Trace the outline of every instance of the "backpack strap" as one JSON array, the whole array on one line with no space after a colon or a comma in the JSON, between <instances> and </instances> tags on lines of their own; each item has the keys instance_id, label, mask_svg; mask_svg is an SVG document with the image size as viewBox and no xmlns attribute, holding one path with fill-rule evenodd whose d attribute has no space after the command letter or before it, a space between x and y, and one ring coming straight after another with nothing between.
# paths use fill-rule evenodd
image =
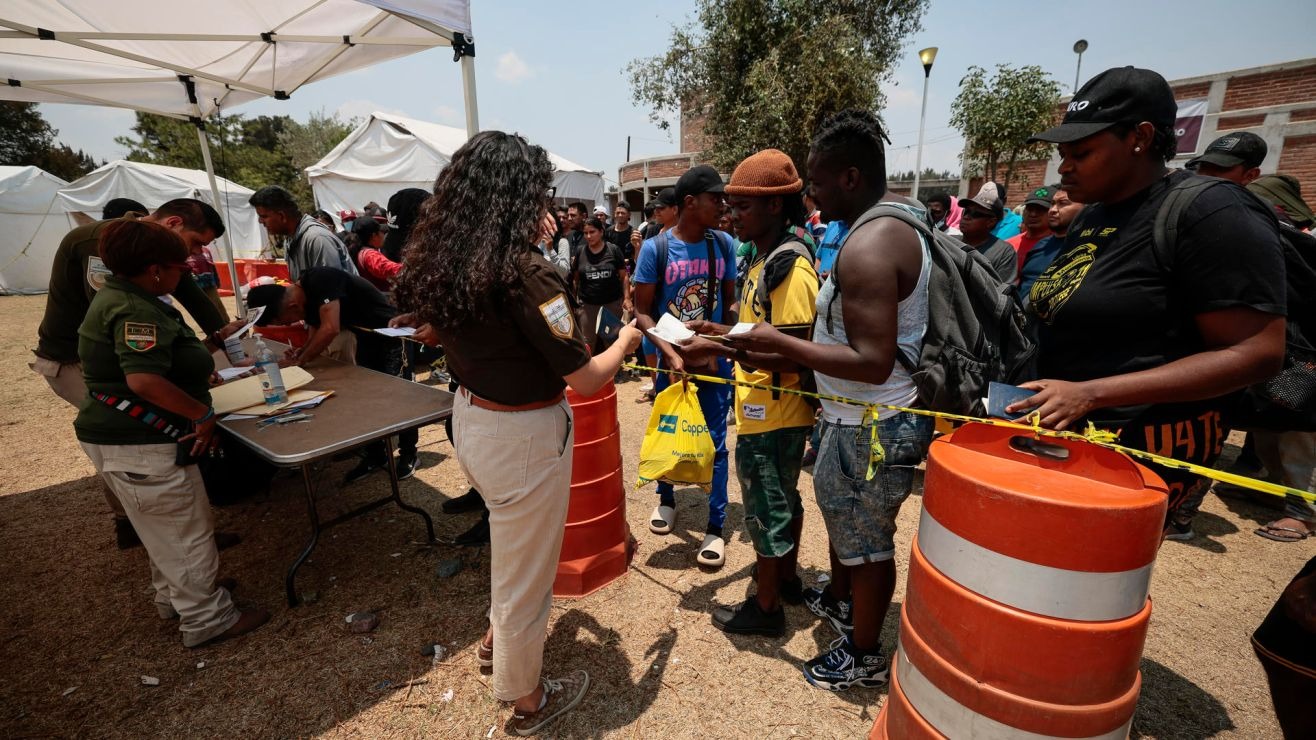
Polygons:
<instances>
[{"instance_id":1,"label":"backpack strap","mask_svg":"<svg viewBox=\"0 0 1316 740\"><path fill-rule=\"evenodd\" d=\"M862 214L849 229L846 235L838 245L830 277L833 283L833 295L827 306L826 322L829 334L834 332L832 305L841 291L839 264L841 252L844 246L860 227L879 218L886 217L896 218L912 227L921 235L930 240L936 239L932 228L927 222L893 203L887 202L878 202ZM913 370L913 364L899 352L897 356L908 370Z\"/></svg>"},{"instance_id":2,"label":"backpack strap","mask_svg":"<svg viewBox=\"0 0 1316 740\"><path fill-rule=\"evenodd\" d=\"M705 233L705 243L708 254L707 276L708 300L704 313L704 320L712 322L717 301L720 285L717 275L718 240L713 230L709 229Z\"/></svg>"},{"instance_id":3,"label":"backpack strap","mask_svg":"<svg viewBox=\"0 0 1316 740\"><path fill-rule=\"evenodd\" d=\"M665 276L669 253L669 243L667 230L662 230L652 238L654 243L655 251L655 273L657 280L656 284L661 287L665 281ZM650 316L656 322L662 315L661 301L662 290L657 290L655 294L655 304L650 307Z\"/></svg>"},{"instance_id":4,"label":"backpack strap","mask_svg":"<svg viewBox=\"0 0 1316 740\"><path fill-rule=\"evenodd\" d=\"M1211 187L1226 182L1220 179L1201 176L1188 176L1172 185L1158 209L1153 224L1153 254L1162 272L1169 272L1172 267L1174 253L1184 215L1200 193Z\"/></svg>"}]
</instances>

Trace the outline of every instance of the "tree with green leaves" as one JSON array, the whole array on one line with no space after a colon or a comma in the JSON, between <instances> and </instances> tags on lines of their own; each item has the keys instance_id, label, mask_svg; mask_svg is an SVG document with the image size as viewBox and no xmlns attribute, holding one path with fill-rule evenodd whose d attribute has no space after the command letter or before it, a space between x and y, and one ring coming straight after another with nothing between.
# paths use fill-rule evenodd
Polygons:
<instances>
[{"instance_id":1,"label":"tree with green leaves","mask_svg":"<svg viewBox=\"0 0 1316 740\"><path fill-rule=\"evenodd\" d=\"M674 114L702 115L709 146L702 155L724 171L755 151L773 146L787 153L803 173L812 134L824 118L846 108L880 109L884 99L878 84L889 78L908 37L919 30L929 0L839 0L823 3L807 0L699 0L696 21L673 30L668 52L660 56L633 60L626 68L635 102L651 108L650 120L667 129Z\"/></svg>"},{"instance_id":2,"label":"tree with green leaves","mask_svg":"<svg viewBox=\"0 0 1316 740\"><path fill-rule=\"evenodd\" d=\"M287 116L259 116L252 118L233 115L209 122L207 126L216 174L251 189L258 189L266 185L279 185L288 190L305 210L310 210L315 200L303 170L325 155L354 129L356 123L314 112L306 123L300 123ZM192 169L205 169L195 125L185 121L138 112L132 136L116 137L116 143L128 149L128 160Z\"/></svg>"},{"instance_id":3,"label":"tree with green leaves","mask_svg":"<svg viewBox=\"0 0 1316 740\"><path fill-rule=\"evenodd\" d=\"M1047 156L1049 144L1027 142L1030 136L1051 126L1060 98L1060 85L1039 66L1032 65L1016 68L1000 63L990 81L986 69L972 65L960 83L960 92L952 103L950 123L962 133L966 142L964 164L969 170L983 172L988 180L1005 182L1014 177L1015 162Z\"/></svg>"},{"instance_id":4,"label":"tree with green leaves","mask_svg":"<svg viewBox=\"0 0 1316 740\"><path fill-rule=\"evenodd\" d=\"M62 179L69 181L75 180L95 169L98 165L94 159L80 150L75 152L68 145L57 143L55 139L58 133L44 118L35 103L28 103L4 101L0 103L0 165L19 166L36 166Z\"/></svg>"}]
</instances>

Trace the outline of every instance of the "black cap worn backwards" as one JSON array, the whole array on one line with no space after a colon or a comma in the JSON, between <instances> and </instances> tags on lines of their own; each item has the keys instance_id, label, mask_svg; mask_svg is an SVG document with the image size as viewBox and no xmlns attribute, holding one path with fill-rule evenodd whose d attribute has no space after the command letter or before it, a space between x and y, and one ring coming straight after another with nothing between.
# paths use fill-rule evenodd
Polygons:
<instances>
[{"instance_id":1,"label":"black cap worn backwards","mask_svg":"<svg viewBox=\"0 0 1316 740\"><path fill-rule=\"evenodd\" d=\"M1219 137L1209 144L1201 155L1189 161L1186 165L1186 169L1195 170L1199 164L1204 162L1224 168L1230 168L1242 165L1249 169L1260 166L1268 151L1267 145L1262 137L1250 132L1235 132Z\"/></svg>"},{"instance_id":2,"label":"black cap worn backwards","mask_svg":"<svg viewBox=\"0 0 1316 740\"><path fill-rule=\"evenodd\" d=\"M1029 140L1056 143L1069 143L1094 135L1116 124L1149 122L1159 129L1174 126L1178 108L1172 89L1161 75L1153 71L1128 66L1106 70L1085 83L1068 104L1061 124L1032 136Z\"/></svg>"},{"instance_id":3,"label":"black cap worn backwards","mask_svg":"<svg viewBox=\"0 0 1316 740\"><path fill-rule=\"evenodd\" d=\"M705 193L723 193L725 188L724 182L716 169L708 165L698 165L685 172L678 180L675 186L675 196L677 204L683 204L686 196L695 196Z\"/></svg>"},{"instance_id":4,"label":"black cap worn backwards","mask_svg":"<svg viewBox=\"0 0 1316 740\"><path fill-rule=\"evenodd\" d=\"M668 207L677 205L677 201L674 187L668 187L663 189L656 195L656 201L658 205Z\"/></svg>"}]
</instances>

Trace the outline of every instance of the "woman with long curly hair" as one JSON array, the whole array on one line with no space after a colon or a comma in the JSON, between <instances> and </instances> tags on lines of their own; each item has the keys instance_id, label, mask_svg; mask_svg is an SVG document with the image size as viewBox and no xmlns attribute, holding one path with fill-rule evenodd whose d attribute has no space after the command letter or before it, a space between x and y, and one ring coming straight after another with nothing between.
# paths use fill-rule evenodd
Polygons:
<instances>
[{"instance_id":1,"label":"woman with long curly hair","mask_svg":"<svg viewBox=\"0 0 1316 740\"><path fill-rule=\"evenodd\" d=\"M572 412L562 393L566 385L582 395L593 395L611 380L625 356L639 346L640 332L632 326L624 327L617 343L592 359L575 316L577 307L562 277L533 245L552 234L548 195L553 173L546 151L515 135L488 130L475 136L459 149L441 173L408 243L404 269L395 287L396 302L414 324L424 324L445 349L450 371L461 384L453 404L454 443L461 468L488 505L491 546L491 623L476 652L480 664L493 667L495 697L515 703L511 729L521 736L536 732L580 701L589 685L588 673L580 669L557 679L541 679L543 648L569 496L573 440Z\"/></svg>"}]
</instances>

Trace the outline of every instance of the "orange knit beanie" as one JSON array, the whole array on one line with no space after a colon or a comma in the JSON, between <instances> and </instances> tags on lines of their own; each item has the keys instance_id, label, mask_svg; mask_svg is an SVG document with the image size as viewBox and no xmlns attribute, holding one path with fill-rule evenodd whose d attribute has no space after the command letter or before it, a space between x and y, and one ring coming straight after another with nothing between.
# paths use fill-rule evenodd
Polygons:
<instances>
[{"instance_id":1,"label":"orange knit beanie","mask_svg":"<svg viewBox=\"0 0 1316 740\"><path fill-rule=\"evenodd\" d=\"M803 184L790 157L780 150L774 149L765 149L746 158L736 167L725 189L726 195L758 197L796 194L802 192Z\"/></svg>"}]
</instances>

